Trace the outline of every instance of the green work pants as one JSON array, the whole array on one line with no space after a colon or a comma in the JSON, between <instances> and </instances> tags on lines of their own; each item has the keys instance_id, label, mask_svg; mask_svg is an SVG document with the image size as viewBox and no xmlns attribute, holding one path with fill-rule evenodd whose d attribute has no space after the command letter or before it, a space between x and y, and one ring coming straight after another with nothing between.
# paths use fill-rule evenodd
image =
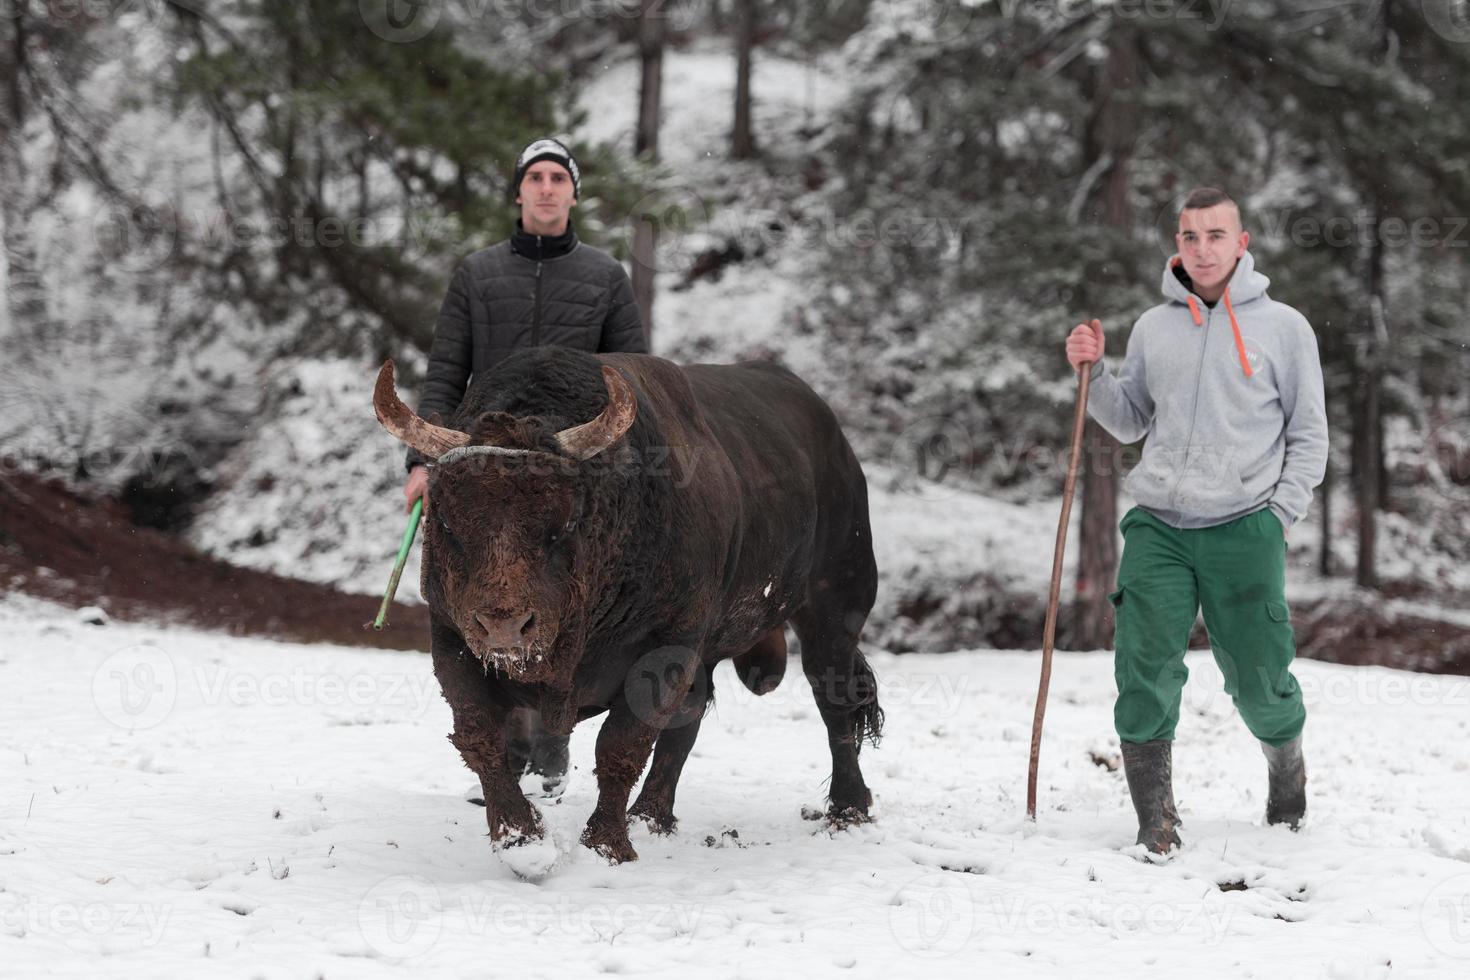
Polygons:
<instances>
[{"instance_id":1,"label":"green work pants","mask_svg":"<svg viewBox=\"0 0 1470 980\"><path fill-rule=\"evenodd\" d=\"M1267 508L1223 524L1199 529L1176 529L1138 506L1126 514L1120 525L1125 542L1116 591L1109 597L1116 611L1115 672L1118 694L1114 715L1116 731L1123 742L1172 741L1179 716L1182 691L1188 675L1184 660L1191 630L1201 607L1215 659L1224 677L1224 686L1250 731L1261 741L1279 747L1301 733L1306 716L1300 689L1289 668L1295 654L1294 638L1284 594L1285 538L1280 520Z\"/></svg>"}]
</instances>

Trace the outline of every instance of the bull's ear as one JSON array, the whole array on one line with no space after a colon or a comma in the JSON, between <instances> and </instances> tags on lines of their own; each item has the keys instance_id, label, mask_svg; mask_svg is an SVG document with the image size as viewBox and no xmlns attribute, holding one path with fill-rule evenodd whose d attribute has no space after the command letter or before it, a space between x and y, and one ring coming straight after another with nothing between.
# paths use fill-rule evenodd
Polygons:
<instances>
[{"instance_id":1,"label":"bull's ear","mask_svg":"<svg viewBox=\"0 0 1470 980\"><path fill-rule=\"evenodd\" d=\"M608 403L598 417L586 423L559 432L556 437L558 443L567 454L579 460L591 458L609 447L625 434L636 418L637 402L631 386L614 367L603 365L602 375L608 394Z\"/></svg>"},{"instance_id":2,"label":"bull's ear","mask_svg":"<svg viewBox=\"0 0 1470 980\"><path fill-rule=\"evenodd\" d=\"M447 450L468 444L469 438L467 434L428 423L412 412L399 398L396 392L393 361L389 358L381 368L374 389L374 406L376 417L389 433L431 461L436 460Z\"/></svg>"}]
</instances>

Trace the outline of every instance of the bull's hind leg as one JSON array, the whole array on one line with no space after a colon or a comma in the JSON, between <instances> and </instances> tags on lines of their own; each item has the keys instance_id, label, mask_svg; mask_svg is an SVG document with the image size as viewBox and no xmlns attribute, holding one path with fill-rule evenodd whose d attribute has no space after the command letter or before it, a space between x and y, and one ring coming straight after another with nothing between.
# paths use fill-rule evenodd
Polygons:
<instances>
[{"instance_id":1,"label":"bull's hind leg","mask_svg":"<svg viewBox=\"0 0 1470 980\"><path fill-rule=\"evenodd\" d=\"M668 834L673 832L677 823L673 810L677 785L687 758L697 738L703 716L713 699L712 677L709 667L704 667L704 683L691 689L680 707L657 738L652 761L637 800L629 810L630 816L642 818L655 833Z\"/></svg>"},{"instance_id":2,"label":"bull's hind leg","mask_svg":"<svg viewBox=\"0 0 1470 980\"><path fill-rule=\"evenodd\" d=\"M827 732L833 763L829 792L828 819L837 826L866 821L872 798L859 766L859 751L863 741L878 743L884 718L879 704L876 678L859 647L859 637L876 593L876 572L866 534L856 534L845 560L837 563L838 571L815 575L805 603L790 619L801 644L802 665Z\"/></svg>"},{"instance_id":3,"label":"bull's hind leg","mask_svg":"<svg viewBox=\"0 0 1470 980\"><path fill-rule=\"evenodd\" d=\"M450 629L435 622L432 634L433 669L454 717L454 730L449 738L481 783L490 835L495 842L517 842L542 837L540 817L521 791L516 778L507 767L507 721L510 708L494 701L480 664L473 657L463 653L463 641Z\"/></svg>"}]
</instances>

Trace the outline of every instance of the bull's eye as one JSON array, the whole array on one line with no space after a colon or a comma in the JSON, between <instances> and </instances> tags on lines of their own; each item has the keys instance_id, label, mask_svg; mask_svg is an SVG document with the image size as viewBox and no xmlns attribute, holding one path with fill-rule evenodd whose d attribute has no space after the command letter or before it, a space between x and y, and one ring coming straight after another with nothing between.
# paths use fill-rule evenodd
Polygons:
<instances>
[{"instance_id":1,"label":"bull's eye","mask_svg":"<svg viewBox=\"0 0 1470 980\"><path fill-rule=\"evenodd\" d=\"M456 537L446 522L441 518L438 522L444 537L455 551L459 552L463 551L462 545Z\"/></svg>"},{"instance_id":2,"label":"bull's eye","mask_svg":"<svg viewBox=\"0 0 1470 980\"><path fill-rule=\"evenodd\" d=\"M577 526L577 520L574 518L569 520L562 526L551 529L547 535L547 542L548 546L557 544L574 532Z\"/></svg>"}]
</instances>

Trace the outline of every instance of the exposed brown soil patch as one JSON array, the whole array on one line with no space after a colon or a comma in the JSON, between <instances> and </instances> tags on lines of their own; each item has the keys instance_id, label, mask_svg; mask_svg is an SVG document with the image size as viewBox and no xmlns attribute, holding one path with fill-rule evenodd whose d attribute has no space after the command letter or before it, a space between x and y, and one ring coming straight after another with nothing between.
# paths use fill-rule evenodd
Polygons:
<instances>
[{"instance_id":1,"label":"exposed brown soil patch","mask_svg":"<svg viewBox=\"0 0 1470 980\"><path fill-rule=\"evenodd\" d=\"M18 591L74 607L94 605L121 620L171 622L239 635L251 635L298 642L326 642L397 649L427 650L429 629L426 607L395 603L389 612L389 626L380 632L364 627L376 614L381 597L346 594L330 587L245 569L199 554L175 537L131 524L125 507L111 500L86 498L57 482L20 473L0 476L0 583L9 591ZM384 564L384 583L391 568Z\"/></svg>"}]
</instances>

